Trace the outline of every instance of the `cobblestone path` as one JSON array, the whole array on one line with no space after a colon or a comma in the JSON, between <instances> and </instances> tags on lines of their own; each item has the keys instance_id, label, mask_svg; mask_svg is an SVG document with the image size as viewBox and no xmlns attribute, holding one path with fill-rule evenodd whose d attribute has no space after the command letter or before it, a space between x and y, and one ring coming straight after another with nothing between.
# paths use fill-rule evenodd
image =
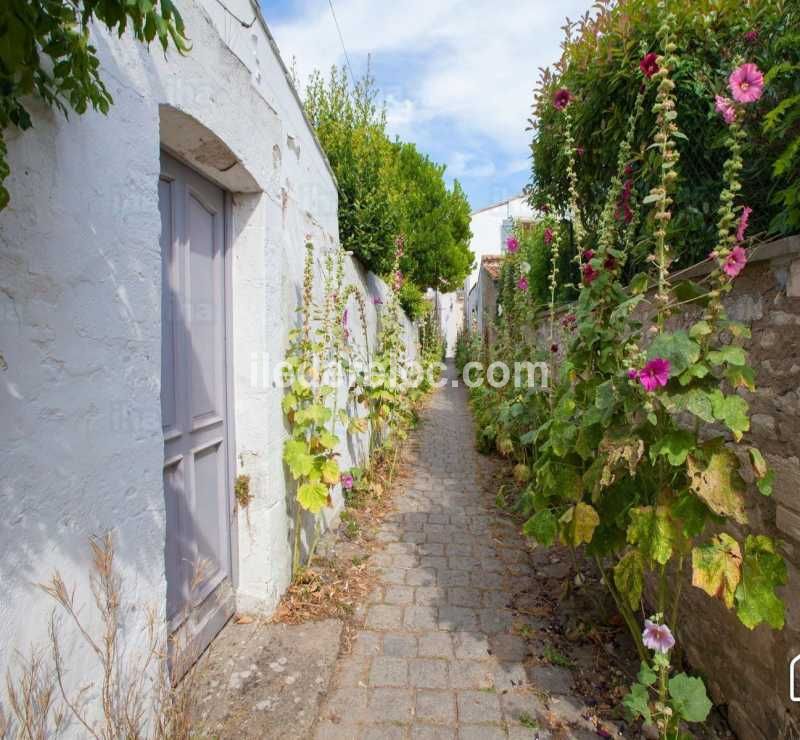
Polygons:
<instances>
[{"instance_id":1,"label":"cobblestone path","mask_svg":"<svg viewBox=\"0 0 800 740\"><path fill-rule=\"evenodd\" d=\"M448 384L430 398L420 426L414 433L395 509L382 524L378 537L385 545L372 559L381 572L378 586L364 610L363 628L358 631L351 654L340 657L315 728L315 738L391 740L398 737L430 740L452 738L597 738L599 734L582 717L583 704L571 695L573 675L567 668L536 660L531 635L536 633L537 618L515 604L515 587L536 577L536 566L515 524L497 512L484 485L491 474L491 460L476 453L474 432L465 389Z\"/></svg>"}]
</instances>

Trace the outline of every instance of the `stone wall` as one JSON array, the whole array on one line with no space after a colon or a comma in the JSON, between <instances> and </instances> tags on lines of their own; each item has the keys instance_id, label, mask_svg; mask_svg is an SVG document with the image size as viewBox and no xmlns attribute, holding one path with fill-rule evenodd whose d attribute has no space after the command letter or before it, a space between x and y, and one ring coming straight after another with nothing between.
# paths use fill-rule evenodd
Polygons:
<instances>
[{"instance_id":1,"label":"stone wall","mask_svg":"<svg viewBox=\"0 0 800 740\"><path fill-rule=\"evenodd\" d=\"M790 661L800 653L800 236L752 247L748 264L725 301L729 317L749 324L753 335L748 345L751 365L756 372L757 391L744 393L751 406L751 430L744 441L761 449L777 477L772 498L762 497L748 480L747 512L752 531L768 534L781 542L781 548L788 565L788 584L779 591L786 604L786 627L778 633L763 625L750 631L722 604L686 582L678 637L694 670L705 677L714 701L727 706L730 723L742 740L771 740L800 737L800 703L791 703L789 693ZM673 321L670 329L689 325L696 316L688 309ZM682 272L680 278L698 278L709 271L707 263ZM547 342L546 320L540 328L537 340L543 348ZM749 530L733 525L732 530L741 541ZM747 445L733 445L743 459L747 454ZM721 434L721 428L707 428L708 434Z\"/></svg>"}]
</instances>

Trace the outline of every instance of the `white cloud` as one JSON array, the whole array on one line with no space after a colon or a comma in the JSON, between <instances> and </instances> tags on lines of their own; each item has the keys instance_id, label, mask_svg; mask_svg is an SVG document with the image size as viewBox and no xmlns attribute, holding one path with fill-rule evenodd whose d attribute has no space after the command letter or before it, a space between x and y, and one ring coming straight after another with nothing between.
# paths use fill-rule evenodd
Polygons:
<instances>
[{"instance_id":1,"label":"white cloud","mask_svg":"<svg viewBox=\"0 0 800 740\"><path fill-rule=\"evenodd\" d=\"M407 100L394 96L389 102L391 125L406 129L412 120L430 120L434 117L451 118L468 132L487 137L507 152L523 156L529 135L525 130L539 68L557 60L562 33L560 28L566 15L575 18L589 6L589 0L554 2L547 0L500 4L486 0L407 0L402 3L379 3L372 0L336 0L334 7L351 58L362 59L369 53L377 60L396 54L410 55L420 64L412 67L417 79L404 79ZM288 23L274 25L273 32L285 58L296 57L301 79L315 68L327 69L345 59L327 1L318 0L306 4L303 13Z\"/></svg>"},{"instance_id":2,"label":"white cloud","mask_svg":"<svg viewBox=\"0 0 800 740\"><path fill-rule=\"evenodd\" d=\"M450 157L447 163L447 175L454 178L477 177L481 178L495 176L497 169L491 160L481 158L469 152L456 151L451 153Z\"/></svg>"}]
</instances>

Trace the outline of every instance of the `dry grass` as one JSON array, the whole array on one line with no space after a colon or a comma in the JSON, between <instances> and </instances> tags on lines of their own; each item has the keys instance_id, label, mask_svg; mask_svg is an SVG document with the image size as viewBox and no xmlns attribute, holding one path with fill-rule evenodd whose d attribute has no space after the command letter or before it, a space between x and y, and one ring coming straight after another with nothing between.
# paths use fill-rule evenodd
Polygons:
<instances>
[{"instance_id":1,"label":"dry grass","mask_svg":"<svg viewBox=\"0 0 800 740\"><path fill-rule=\"evenodd\" d=\"M149 611L144 630L144 647L137 655L126 651L123 636L123 584L114 567L114 549L111 535L91 540L92 562L89 580L95 615L101 627L93 632L75 600L75 589L69 589L58 570L40 587L55 603L49 626L49 643L46 649L32 649L28 657L18 653L15 670L6 675L7 710L0 704L0 740L43 740L67 733L102 740L188 740L191 733L190 715L193 702L193 671L176 687L171 679L181 665L181 650L174 649L173 671L169 666L167 655L169 646L162 634L162 623L154 609ZM59 617L66 619L80 639L81 646L94 658L101 677L97 683L88 683L73 691L67 687L68 661L59 631Z\"/></svg>"}]
</instances>

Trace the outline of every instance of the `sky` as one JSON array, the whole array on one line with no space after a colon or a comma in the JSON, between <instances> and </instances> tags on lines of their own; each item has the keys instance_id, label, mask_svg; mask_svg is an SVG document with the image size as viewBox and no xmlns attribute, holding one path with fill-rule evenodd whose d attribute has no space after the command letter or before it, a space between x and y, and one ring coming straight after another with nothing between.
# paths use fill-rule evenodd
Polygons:
<instances>
[{"instance_id":1,"label":"sky","mask_svg":"<svg viewBox=\"0 0 800 740\"><path fill-rule=\"evenodd\" d=\"M368 62L387 107L389 136L412 142L435 161L446 164L446 178L457 178L467 193L473 211L520 193L530 176L529 144L531 133L525 131L540 67L554 63L560 55L561 27L566 16L575 19L588 8L592 0L523 0L502 3L478 0L332 0L355 78L365 73ZM302 93L307 75L316 68L327 72L332 65L344 65L345 58L328 0L261 0L264 15L288 67L295 63Z\"/></svg>"}]
</instances>

